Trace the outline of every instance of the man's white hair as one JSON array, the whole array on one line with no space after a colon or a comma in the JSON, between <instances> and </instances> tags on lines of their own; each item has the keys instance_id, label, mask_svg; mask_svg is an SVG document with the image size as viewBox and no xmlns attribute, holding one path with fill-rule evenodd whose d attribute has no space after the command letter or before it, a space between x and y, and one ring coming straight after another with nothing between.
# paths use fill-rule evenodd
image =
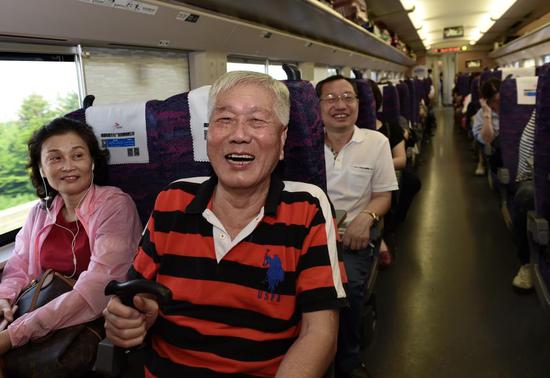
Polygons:
<instances>
[{"instance_id":1,"label":"man's white hair","mask_svg":"<svg viewBox=\"0 0 550 378\"><path fill-rule=\"evenodd\" d=\"M226 73L218 78L211 87L209 92L208 111L208 118L210 119L216 102L217 96L221 93L231 89L240 84L256 84L272 92L274 96L274 107L273 111L283 126L287 126L289 122L290 108L290 97L288 89L286 85L266 74L248 71L234 71Z\"/></svg>"}]
</instances>

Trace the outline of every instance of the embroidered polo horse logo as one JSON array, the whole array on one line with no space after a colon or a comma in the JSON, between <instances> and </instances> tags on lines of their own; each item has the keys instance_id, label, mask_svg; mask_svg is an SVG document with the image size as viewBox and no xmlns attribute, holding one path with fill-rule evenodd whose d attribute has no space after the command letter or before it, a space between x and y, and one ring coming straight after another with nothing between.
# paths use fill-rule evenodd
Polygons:
<instances>
[{"instance_id":1,"label":"embroidered polo horse logo","mask_svg":"<svg viewBox=\"0 0 550 378\"><path fill-rule=\"evenodd\" d=\"M266 274L266 278L264 279L263 284L267 284L267 290L258 289L258 298L261 299L263 294L265 300L267 300L280 302L280 293L276 293L275 291L280 282L284 280L284 272L281 261L278 255L274 255L273 257L269 256L269 250L265 253L264 260L262 266L268 267ZM271 297L268 295L271 294Z\"/></svg>"}]
</instances>

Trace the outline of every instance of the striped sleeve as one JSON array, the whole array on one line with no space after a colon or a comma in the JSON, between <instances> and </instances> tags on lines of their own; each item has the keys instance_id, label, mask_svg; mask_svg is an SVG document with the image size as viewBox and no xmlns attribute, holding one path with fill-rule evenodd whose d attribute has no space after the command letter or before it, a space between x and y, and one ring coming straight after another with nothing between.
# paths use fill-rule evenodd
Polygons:
<instances>
[{"instance_id":1,"label":"striped sleeve","mask_svg":"<svg viewBox=\"0 0 550 378\"><path fill-rule=\"evenodd\" d=\"M298 186L306 186L308 191L316 200L316 209L309 226L309 231L304 240L297 270L296 291L298 308L303 312L309 312L342 307L347 304L343 284L346 280L343 264L339 259L336 244L337 235L332 208L324 192L316 186L299 183L285 182L285 189L299 190Z\"/></svg>"},{"instance_id":2,"label":"striped sleeve","mask_svg":"<svg viewBox=\"0 0 550 378\"><path fill-rule=\"evenodd\" d=\"M533 111L529 120L523 131L520 141L519 149L518 166L516 181L519 182L533 179L532 178L532 168L534 152L535 123L536 117L536 110Z\"/></svg>"}]
</instances>

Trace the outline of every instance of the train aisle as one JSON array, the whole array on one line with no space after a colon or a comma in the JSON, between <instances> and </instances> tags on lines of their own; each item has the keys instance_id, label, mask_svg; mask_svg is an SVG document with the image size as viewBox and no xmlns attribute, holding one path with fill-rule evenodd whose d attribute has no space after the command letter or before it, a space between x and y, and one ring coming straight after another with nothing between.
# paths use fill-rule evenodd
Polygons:
<instances>
[{"instance_id":1,"label":"train aisle","mask_svg":"<svg viewBox=\"0 0 550 378\"><path fill-rule=\"evenodd\" d=\"M397 261L390 269L379 274L377 284L378 323L374 339L364 358L373 378L436 377L548 377L550 352L550 318L543 313L535 293L520 295L513 290L511 281L519 267L511 234L507 229L499 212L497 193L490 191L486 179L472 176L475 164L466 138L452 126L452 109L436 110L438 122L436 134L425 148L419 173L423 186L411 208L406 223L400 226Z\"/></svg>"}]
</instances>

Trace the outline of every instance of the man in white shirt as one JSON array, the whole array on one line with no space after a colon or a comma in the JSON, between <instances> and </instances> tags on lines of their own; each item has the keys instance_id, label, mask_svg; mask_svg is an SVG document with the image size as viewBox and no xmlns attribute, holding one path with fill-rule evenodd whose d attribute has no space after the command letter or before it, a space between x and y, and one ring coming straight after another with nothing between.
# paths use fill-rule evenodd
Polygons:
<instances>
[{"instance_id":1,"label":"man in white shirt","mask_svg":"<svg viewBox=\"0 0 550 378\"><path fill-rule=\"evenodd\" d=\"M347 291L350 307L341 311L340 326L336 363L339 376L346 377L367 377L366 367L361 359L360 351L365 289L372 257L373 249L370 243L370 230L389 209L391 204L391 191L398 189L389 142L385 136L374 130L359 129L355 124L357 120L359 104L355 82L336 74L318 83L316 89L320 102L321 115L325 128L325 156L328 194L336 210L347 211L346 220L341 231L344 262L349 281Z\"/></svg>"}]
</instances>

